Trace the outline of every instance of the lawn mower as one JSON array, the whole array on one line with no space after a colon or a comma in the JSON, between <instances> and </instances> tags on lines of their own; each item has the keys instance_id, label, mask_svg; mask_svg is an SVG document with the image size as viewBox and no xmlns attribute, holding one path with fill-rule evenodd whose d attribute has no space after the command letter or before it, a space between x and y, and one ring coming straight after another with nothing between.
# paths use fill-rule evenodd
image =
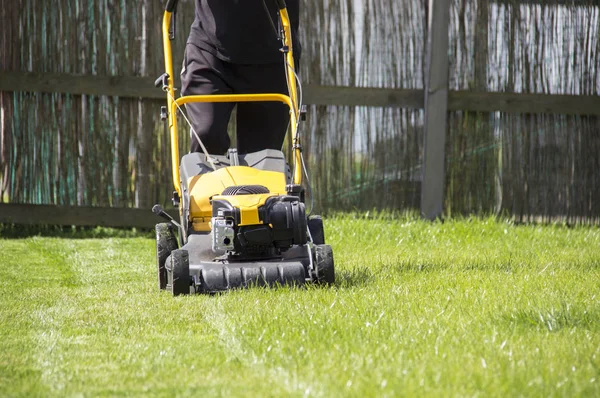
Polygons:
<instances>
[{"instance_id":1,"label":"lawn mower","mask_svg":"<svg viewBox=\"0 0 600 398\"><path fill-rule=\"evenodd\" d=\"M277 94L222 94L182 96L175 99L171 46L174 33L171 27L178 0L169 0L165 8L162 29L166 72L155 83L167 93L167 106L161 108L161 116L168 124L171 144L172 176L174 185L173 202L179 212L180 220L176 221L159 205L154 205L153 212L167 220L155 226L158 281L159 289L171 291L173 295L185 295L195 293L214 293L253 286L303 285L307 283L333 284L335 279L333 255L331 247L325 244L322 217L307 215L303 177L308 175L302 155L298 126L301 115L300 109L301 87L295 71L289 18L284 0L276 0L289 95ZM293 169L289 167L282 151L267 149L252 153L238 154L236 148L230 148L226 154L209 154L201 143L204 153L186 153L180 160L176 112L185 104L193 102L245 102L250 101L275 101L287 104L290 110L290 127L288 132L292 139Z\"/></svg>"}]
</instances>

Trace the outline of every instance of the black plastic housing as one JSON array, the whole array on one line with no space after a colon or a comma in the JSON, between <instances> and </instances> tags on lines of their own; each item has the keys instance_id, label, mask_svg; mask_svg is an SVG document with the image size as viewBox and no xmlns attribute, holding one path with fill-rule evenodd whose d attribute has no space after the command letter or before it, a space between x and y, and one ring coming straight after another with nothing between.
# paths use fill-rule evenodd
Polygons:
<instances>
[{"instance_id":1,"label":"black plastic housing","mask_svg":"<svg viewBox=\"0 0 600 398\"><path fill-rule=\"evenodd\" d=\"M273 249L280 251L285 251L293 245L304 245L307 241L307 223L305 205L295 196L274 196L266 200L265 204L258 209L260 225L238 226L241 222L240 210L232 205L227 199L213 199L212 206L213 217L221 217L228 218L233 221L235 234L234 245L235 254L242 255L256 255L272 253Z\"/></svg>"}]
</instances>

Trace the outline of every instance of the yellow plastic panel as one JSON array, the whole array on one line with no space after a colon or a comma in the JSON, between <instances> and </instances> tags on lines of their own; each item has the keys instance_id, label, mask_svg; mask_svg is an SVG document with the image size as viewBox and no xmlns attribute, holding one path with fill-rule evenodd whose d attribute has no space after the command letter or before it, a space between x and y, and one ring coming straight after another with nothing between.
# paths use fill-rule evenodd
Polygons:
<instances>
[{"instance_id":1,"label":"yellow plastic panel","mask_svg":"<svg viewBox=\"0 0 600 398\"><path fill-rule=\"evenodd\" d=\"M246 166L231 166L208 173L192 177L188 181L189 194L191 199L190 208L190 217L192 220L196 217L212 217L212 207L210 203L210 198L216 195L220 195L227 187L242 185L261 185L266 187L271 192L266 197L277 195L286 194L286 179L283 173L271 171L261 170ZM255 218L248 213L246 218L250 220L258 219L257 213ZM239 195L236 197L245 197L260 196L262 195ZM249 205L245 202L241 202L245 207L249 208L254 205Z\"/></svg>"},{"instance_id":2,"label":"yellow plastic panel","mask_svg":"<svg viewBox=\"0 0 600 398\"><path fill-rule=\"evenodd\" d=\"M263 224L259 217L258 210L259 207L263 206L268 198L277 195L272 193L267 194L242 195L228 196L216 195L212 198L216 200L221 199L226 200L233 206L240 209L240 213L241 219L238 226Z\"/></svg>"},{"instance_id":3,"label":"yellow plastic panel","mask_svg":"<svg viewBox=\"0 0 600 398\"><path fill-rule=\"evenodd\" d=\"M212 219L208 217L205 218L201 217L194 217L192 220L192 229L196 232L210 232L211 228L209 222Z\"/></svg>"}]
</instances>

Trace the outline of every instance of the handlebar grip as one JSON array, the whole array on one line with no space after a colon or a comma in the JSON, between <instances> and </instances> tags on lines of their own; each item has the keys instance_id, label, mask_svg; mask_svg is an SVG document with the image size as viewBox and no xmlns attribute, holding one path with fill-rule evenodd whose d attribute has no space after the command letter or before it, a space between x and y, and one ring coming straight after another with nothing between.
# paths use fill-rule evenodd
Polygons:
<instances>
[{"instance_id":1,"label":"handlebar grip","mask_svg":"<svg viewBox=\"0 0 600 398\"><path fill-rule=\"evenodd\" d=\"M179 0L168 0L166 5L165 7L165 11L169 12L173 12L176 8Z\"/></svg>"}]
</instances>

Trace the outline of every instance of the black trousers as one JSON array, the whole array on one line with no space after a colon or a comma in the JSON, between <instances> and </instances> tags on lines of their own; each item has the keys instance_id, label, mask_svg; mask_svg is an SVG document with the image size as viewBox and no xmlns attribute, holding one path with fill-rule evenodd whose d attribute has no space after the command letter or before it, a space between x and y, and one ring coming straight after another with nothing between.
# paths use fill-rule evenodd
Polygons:
<instances>
[{"instance_id":1,"label":"black trousers","mask_svg":"<svg viewBox=\"0 0 600 398\"><path fill-rule=\"evenodd\" d=\"M277 93L288 94L283 61L273 64L256 65L234 64L225 62L208 52L192 44L187 43L184 64L181 75L182 87L182 95ZM266 149L274 149L281 150L289 121L289 109L286 104L275 102L249 102L237 104L237 145L238 153L248 153ZM230 147L230 140L226 129L236 103L186 103L186 111L193 126L210 154L225 154ZM191 152L201 152L201 147L192 133Z\"/></svg>"}]
</instances>

